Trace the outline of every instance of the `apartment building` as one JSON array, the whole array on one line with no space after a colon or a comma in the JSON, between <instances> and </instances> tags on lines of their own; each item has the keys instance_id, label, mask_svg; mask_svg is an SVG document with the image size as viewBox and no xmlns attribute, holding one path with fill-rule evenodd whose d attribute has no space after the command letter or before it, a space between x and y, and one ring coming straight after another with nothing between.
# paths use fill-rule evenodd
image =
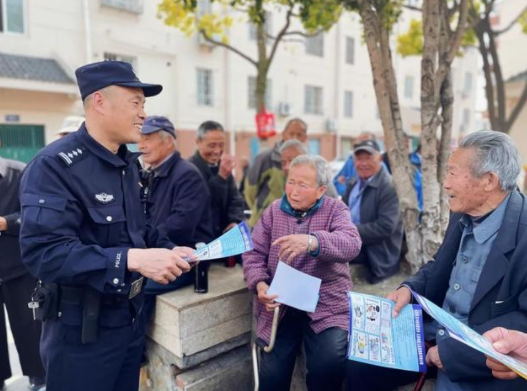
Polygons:
<instances>
[{"instance_id":1,"label":"apartment building","mask_svg":"<svg viewBox=\"0 0 527 391\"><path fill-rule=\"evenodd\" d=\"M262 146L255 134L255 103L252 94L255 87L256 68L247 61L226 49L211 46L196 36L189 38L173 28L166 26L157 16L157 0L79 0L59 1L0 0L1 13L0 34L0 132L4 141L2 155L28 160L42 145L53 141L65 118L72 115L82 115L82 105L75 83L74 70L86 62L117 59L131 62L142 80L164 84L164 93L147 101L146 110L148 114L169 116L178 130L180 149L185 157L193 153L195 130L202 121L211 119L223 123L229 135L229 148L239 159L254 156ZM382 128L377 109L368 54L362 38L361 25L357 15L345 14L329 32L308 39L298 38L281 43L268 76L267 108L276 114L277 131L281 131L288 119L301 116L309 125L310 150L329 159L348 155L353 137L365 130L382 135ZM454 137L473 128L479 69L475 52L469 49L464 56L456 59L453 73L456 101ZM420 58L401 58L394 55L405 128L408 133L418 135L420 131ZM228 33L230 42L249 56L257 56L254 29L241 15L234 15L235 23ZM277 33L285 19L285 12L273 7L270 11L269 33ZM417 12L406 10L394 33L403 32L411 19L421 17ZM302 29L296 21L295 29Z\"/></svg>"}]
</instances>

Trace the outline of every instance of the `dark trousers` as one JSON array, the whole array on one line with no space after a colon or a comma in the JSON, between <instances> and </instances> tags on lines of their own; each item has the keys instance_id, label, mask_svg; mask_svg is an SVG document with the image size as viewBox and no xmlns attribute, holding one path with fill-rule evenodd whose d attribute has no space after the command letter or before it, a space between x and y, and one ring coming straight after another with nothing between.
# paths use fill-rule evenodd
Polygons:
<instances>
[{"instance_id":1,"label":"dark trousers","mask_svg":"<svg viewBox=\"0 0 527 391\"><path fill-rule=\"evenodd\" d=\"M144 323L140 316L133 324L117 327L99 327L97 342L85 344L81 343L81 327L66 324L60 319L56 321L44 321L43 326L43 333L41 343L42 358L47 372L47 391L134 391L138 389L141 357L144 345L145 335Z\"/></svg>"},{"instance_id":2,"label":"dark trousers","mask_svg":"<svg viewBox=\"0 0 527 391\"><path fill-rule=\"evenodd\" d=\"M33 319L32 311L28 308L27 304L30 300L31 296L36 284L35 278L27 274L15 279L0 283L0 378L0 383L12 376L9 361L6 324L5 314L3 306L5 305L15 343L18 353L23 374L26 376L45 378L44 369L41 362L39 350L39 344L41 328L41 323Z\"/></svg>"},{"instance_id":3,"label":"dark trousers","mask_svg":"<svg viewBox=\"0 0 527 391\"><path fill-rule=\"evenodd\" d=\"M397 387L413 383L417 381L421 374L417 372L406 371L376 366L348 360L346 366L346 375L347 391L390 391ZM435 374L430 374L432 378Z\"/></svg>"},{"instance_id":4,"label":"dark trousers","mask_svg":"<svg viewBox=\"0 0 527 391\"><path fill-rule=\"evenodd\" d=\"M341 390L345 374L347 331L336 328L329 328L318 334L309 327L310 319L306 313L287 307L287 312L279 324L274 349L269 353L261 352L259 370L261 391L289 391L297 354L303 341L306 357L307 376L306 383L309 391L324 391Z\"/></svg>"}]
</instances>

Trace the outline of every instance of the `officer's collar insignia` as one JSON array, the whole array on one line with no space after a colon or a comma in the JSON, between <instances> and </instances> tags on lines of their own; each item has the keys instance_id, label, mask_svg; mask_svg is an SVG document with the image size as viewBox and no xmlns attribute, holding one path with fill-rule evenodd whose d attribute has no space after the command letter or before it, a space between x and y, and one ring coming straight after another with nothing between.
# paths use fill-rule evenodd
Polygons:
<instances>
[{"instance_id":1,"label":"officer's collar insignia","mask_svg":"<svg viewBox=\"0 0 527 391\"><path fill-rule=\"evenodd\" d=\"M101 193L99 194L95 194L95 198L99 203L103 204L107 204L113 202L115 198L114 197L113 195L105 193Z\"/></svg>"},{"instance_id":2,"label":"officer's collar insignia","mask_svg":"<svg viewBox=\"0 0 527 391\"><path fill-rule=\"evenodd\" d=\"M82 148L76 148L70 151L63 151L58 153L58 155L63 161L66 165L66 166L70 166L80 160L80 157L82 157L84 152Z\"/></svg>"}]
</instances>

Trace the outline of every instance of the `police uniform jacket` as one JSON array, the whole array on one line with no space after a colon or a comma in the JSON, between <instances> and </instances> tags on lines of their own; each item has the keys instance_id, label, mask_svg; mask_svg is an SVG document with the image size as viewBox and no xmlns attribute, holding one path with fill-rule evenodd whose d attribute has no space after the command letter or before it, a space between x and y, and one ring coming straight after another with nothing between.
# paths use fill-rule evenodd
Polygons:
<instances>
[{"instance_id":1,"label":"police uniform jacket","mask_svg":"<svg viewBox=\"0 0 527 391\"><path fill-rule=\"evenodd\" d=\"M101 308L100 324L114 327L128 324L131 320L130 304L127 300L132 282L137 280L140 275L127 271L127 253L130 248L160 247L173 248L173 243L145 224L144 208L140 198L140 181L138 169L135 161L138 155L130 152L124 145L120 147L117 154L113 154L90 136L83 124L78 131L45 147L30 163L24 173L21 185L21 216L22 222L20 236L23 261L32 274L46 283L54 283L71 287L90 287L104 294L105 298L122 298L121 305L116 305L109 309ZM66 306L62 307L62 320L74 324L80 324L82 317L82 306ZM141 293L132 301L135 307L142 298Z\"/></svg>"},{"instance_id":2,"label":"police uniform jacket","mask_svg":"<svg viewBox=\"0 0 527 391\"><path fill-rule=\"evenodd\" d=\"M7 230L0 232L0 284L23 275L27 273L27 269L23 265L20 254L20 250L18 240L20 225L19 213L20 207L18 192L24 164L20 162L8 159L0 158L0 215L6 219L7 223Z\"/></svg>"},{"instance_id":3,"label":"police uniform jacket","mask_svg":"<svg viewBox=\"0 0 527 391\"><path fill-rule=\"evenodd\" d=\"M213 239L209 189L198 169L192 164L182 159L179 152L175 152L171 157L154 171L155 175L146 183L149 187L148 217L150 224L158 229L161 234L166 236L179 246L195 247L195 244L201 242L208 243Z\"/></svg>"}]
</instances>

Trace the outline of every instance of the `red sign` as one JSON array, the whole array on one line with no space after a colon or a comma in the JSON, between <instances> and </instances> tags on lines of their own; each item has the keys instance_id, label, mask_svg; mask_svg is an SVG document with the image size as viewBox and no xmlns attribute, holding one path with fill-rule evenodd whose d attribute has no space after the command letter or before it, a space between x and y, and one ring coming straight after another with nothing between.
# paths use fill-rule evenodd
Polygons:
<instances>
[{"instance_id":1,"label":"red sign","mask_svg":"<svg viewBox=\"0 0 527 391\"><path fill-rule=\"evenodd\" d=\"M255 118L257 130L257 135L260 139L264 140L273 136L276 135L276 131L275 116L273 113L267 112L264 107L262 111L256 114Z\"/></svg>"}]
</instances>

